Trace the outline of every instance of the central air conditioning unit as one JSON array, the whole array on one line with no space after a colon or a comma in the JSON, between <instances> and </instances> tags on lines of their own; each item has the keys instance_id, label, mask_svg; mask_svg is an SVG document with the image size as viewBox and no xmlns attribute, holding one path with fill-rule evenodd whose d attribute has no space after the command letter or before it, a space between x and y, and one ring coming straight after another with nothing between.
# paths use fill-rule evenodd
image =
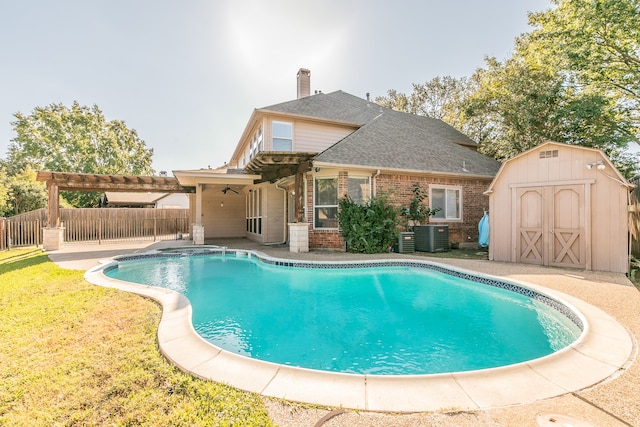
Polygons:
<instances>
[{"instance_id":1,"label":"central air conditioning unit","mask_svg":"<svg viewBox=\"0 0 640 427\"><path fill-rule=\"evenodd\" d=\"M415 253L415 243L414 232L401 232L399 237L398 246L398 253Z\"/></svg>"},{"instance_id":2,"label":"central air conditioning unit","mask_svg":"<svg viewBox=\"0 0 640 427\"><path fill-rule=\"evenodd\" d=\"M429 225L414 226L415 240L415 251L432 252L449 251L450 250L449 239L449 225L435 225L431 224Z\"/></svg>"}]
</instances>

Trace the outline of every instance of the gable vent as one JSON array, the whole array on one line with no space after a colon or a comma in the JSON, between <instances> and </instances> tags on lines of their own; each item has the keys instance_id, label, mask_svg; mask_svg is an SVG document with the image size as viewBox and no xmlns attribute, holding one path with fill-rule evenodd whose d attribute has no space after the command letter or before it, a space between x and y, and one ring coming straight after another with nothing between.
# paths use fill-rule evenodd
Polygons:
<instances>
[{"instance_id":1,"label":"gable vent","mask_svg":"<svg viewBox=\"0 0 640 427\"><path fill-rule=\"evenodd\" d=\"M542 159L549 158L558 157L558 150L549 150L545 151L541 151L539 154L539 158Z\"/></svg>"}]
</instances>

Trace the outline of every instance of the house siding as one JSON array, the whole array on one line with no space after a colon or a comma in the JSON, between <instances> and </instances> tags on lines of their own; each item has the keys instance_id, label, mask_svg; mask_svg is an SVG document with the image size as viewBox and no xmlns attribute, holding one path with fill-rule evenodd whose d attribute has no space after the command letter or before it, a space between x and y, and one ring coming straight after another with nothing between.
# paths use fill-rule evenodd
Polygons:
<instances>
[{"instance_id":1,"label":"house siding","mask_svg":"<svg viewBox=\"0 0 640 427\"><path fill-rule=\"evenodd\" d=\"M431 185L441 185L458 186L462 188L462 221L438 221L438 224L447 224L449 228L449 240L469 244L477 244L478 238L478 223L485 211L489 209L489 197L483 194L491 183L491 179L474 179L394 174L381 174L371 181L378 196L386 195L390 203L398 208L408 206L413 196L413 187L416 182L427 191ZM309 240L309 248L319 248L341 250L345 250L345 243L339 230L313 229L313 211L314 207L313 194L313 184L314 174L308 173L306 183L307 219L310 225ZM347 180L350 172L342 170L332 173L328 170L322 173L326 176L338 176L338 195L340 199L347 194ZM352 172L352 175L363 176L363 171ZM373 172L368 176L373 176Z\"/></svg>"},{"instance_id":2,"label":"house siding","mask_svg":"<svg viewBox=\"0 0 640 427\"><path fill-rule=\"evenodd\" d=\"M272 122L276 121L293 123L293 152L303 152L318 153L323 151L356 130L352 127L317 123L309 121L279 116L268 116L263 119L264 139L264 151L272 151ZM245 141L245 149L248 142Z\"/></svg>"},{"instance_id":3,"label":"house siding","mask_svg":"<svg viewBox=\"0 0 640 427\"><path fill-rule=\"evenodd\" d=\"M245 197L243 193L237 194L230 192L224 194L218 189L208 188L204 188L202 198L202 222L205 232L205 238L220 238L245 237ZM225 206L220 206L222 202Z\"/></svg>"},{"instance_id":4,"label":"house siding","mask_svg":"<svg viewBox=\"0 0 640 427\"><path fill-rule=\"evenodd\" d=\"M414 195L412 190L415 183L419 184L422 189L429 190L431 185L445 186L458 186L462 188L462 221L437 221L438 224L447 224L449 228L449 240L464 243L478 243L478 223L482 217L485 210L489 210L489 198L483 194L491 183L491 179L476 179L430 176L381 174L377 179L377 195L387 194L390 202L398 208L408 206ZM425 199L424 203L429 205L429 200Z\"/></svg>"},{"instance_id":5,"label":"house siding","mask_svg":"<svg viewBox=\"0 0 640 427\"><path fill-rule=\"evenodd\" d=\"M354 131L354 128L326 125L302 121L294 121L294 151L317 153L323 151L348 135Z\"/></svg>"},{"instance_id":6,"label":"house siding","mask_svg":"<svg viewBox=\"0 0 640 427\"><path fill-rule=\"evenodd\" d=\"M282 220L286 218L285 201L285 193L273 185L263 186L263 229L264 243L276 243L285 241L285 230L286 220Z\"/></svg>"}]
</instances>

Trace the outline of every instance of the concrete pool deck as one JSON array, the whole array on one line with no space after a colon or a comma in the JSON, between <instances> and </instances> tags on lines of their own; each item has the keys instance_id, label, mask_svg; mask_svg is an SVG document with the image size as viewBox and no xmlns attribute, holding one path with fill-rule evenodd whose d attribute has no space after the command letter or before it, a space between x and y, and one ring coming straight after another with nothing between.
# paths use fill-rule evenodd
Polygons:
<instances>
[{"instance_id":1,"label":"concrete pool deck","mask_svg":"<svg viewBox=\"0 0 640 427\"><path fill-rule=\"evenodd\" d=\"M578 308L588 320L590 332L582 342L553 356L510 367L468 373L396 378L322 373L251 360L216 349L194 334L190 322L190 307L183 297L146 287L164 306L163 319L158 331L158 340L163 353L182 368L204 378L211 378L270 396L325 405L391 412L405 411L421 413L406 415L377 414L349 411L324 422L324 426L354 425L368 418L364 425L430 425L429 417L441 417L447 412L446 420L440 419L432 425L466 425L497 425L536 425L536 415L548 413L562 414L597 425L640 425L640 406L636 400L640 387L637 363L633 363L637 351L634 338L639 332L640 295L624 275L549 268L475 260L436 258L420 255L395 254L390 257L426 260L530 284ZM156 244L94 245L68 244L58 251L49 253L50 258L63 267L86 270L115 255L140 252L164 246L179 246L189 242L161 242ZM207 242L235 249L250 249L278 258L325 260L355 260L389 258L389 254L377 255L361 255L318 251L305 254L291 254L286 247L259 246L244 239L232 239ZM319 419L326 412L321 409L282 410L286 405L272 402L267 406L278 425L312 425L301 418Z\"/></svg>"}]
</instances>

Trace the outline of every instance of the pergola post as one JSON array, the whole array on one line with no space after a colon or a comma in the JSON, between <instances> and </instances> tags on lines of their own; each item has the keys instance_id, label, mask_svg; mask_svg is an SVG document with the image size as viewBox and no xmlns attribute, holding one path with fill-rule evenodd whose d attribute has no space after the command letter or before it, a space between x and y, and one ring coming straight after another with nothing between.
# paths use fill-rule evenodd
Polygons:
<instances>
[{"instance_id":1,"label":"pergola post","mask_svg":"<svg viewBox=\"0 0 640 427\"><path fill-rule=\"evenodd\" d=\"M46 182L48 194L48 206L47 227L55 227L59 226L60 222L59 194L59 187L53 180L49 180Z\"/></svg>"},{"instance_id":2,"label":"pergola post","mask_svg":"<svg viewBox=\"0 0 640 427\"><path fill-rule=\"evenodd\" d=\"M61 247L64 237L64 228L61 223L60 217L59 190L72 191L120 191L153 192L188 193L193 192L192 188L181 186L176 178L157 176L112 175L63 172L37 171L36 181L47 182L48 200L47 223L43 230L43 249L48 250L56 250ZM196 222L201 223L199 216Z\"/></svg>"},{"instance_id":3,"label":"pergola post","mask_svg":"<svg viewBox=\"0 0 640 427\"><path fill-rule=\"evenodd\" d=\"M43 228L43 249L46 251L55 250L59 250L63 243L64 239L64 227L60 226L59 190L57 183L52 180L47 180L48 201L47 222L46 227Z\"/></svg>"},{"instance_id":4,"label":"pergola post","mask_svg":"<svg viewBox=\"0 0 640 427\"><path fill-rule=\"evenodd\" d=\"M309 251L309 226L305 214L305 181L304 176L311 168L311 163L307 161L299 164L295 177L294 189L295 193L295 202L294 211L295 209L294 223L289 223L289 240L290 252L299 253Z\"/></svg>"},{"instance_id":5,"label":"pergola post","mask_svg":"<svg viewBox=\"0 0 640 427\"><path fill-rule=\"evenodd\" d=\"M295 182L294 186L295 196L295 204L294 208L295 210L294 221L297 223L306 223L307 221L305 216L304 201L305 188L304 187L304 172L298 172L295 176Z\"/></svg>"}]
</instances>

